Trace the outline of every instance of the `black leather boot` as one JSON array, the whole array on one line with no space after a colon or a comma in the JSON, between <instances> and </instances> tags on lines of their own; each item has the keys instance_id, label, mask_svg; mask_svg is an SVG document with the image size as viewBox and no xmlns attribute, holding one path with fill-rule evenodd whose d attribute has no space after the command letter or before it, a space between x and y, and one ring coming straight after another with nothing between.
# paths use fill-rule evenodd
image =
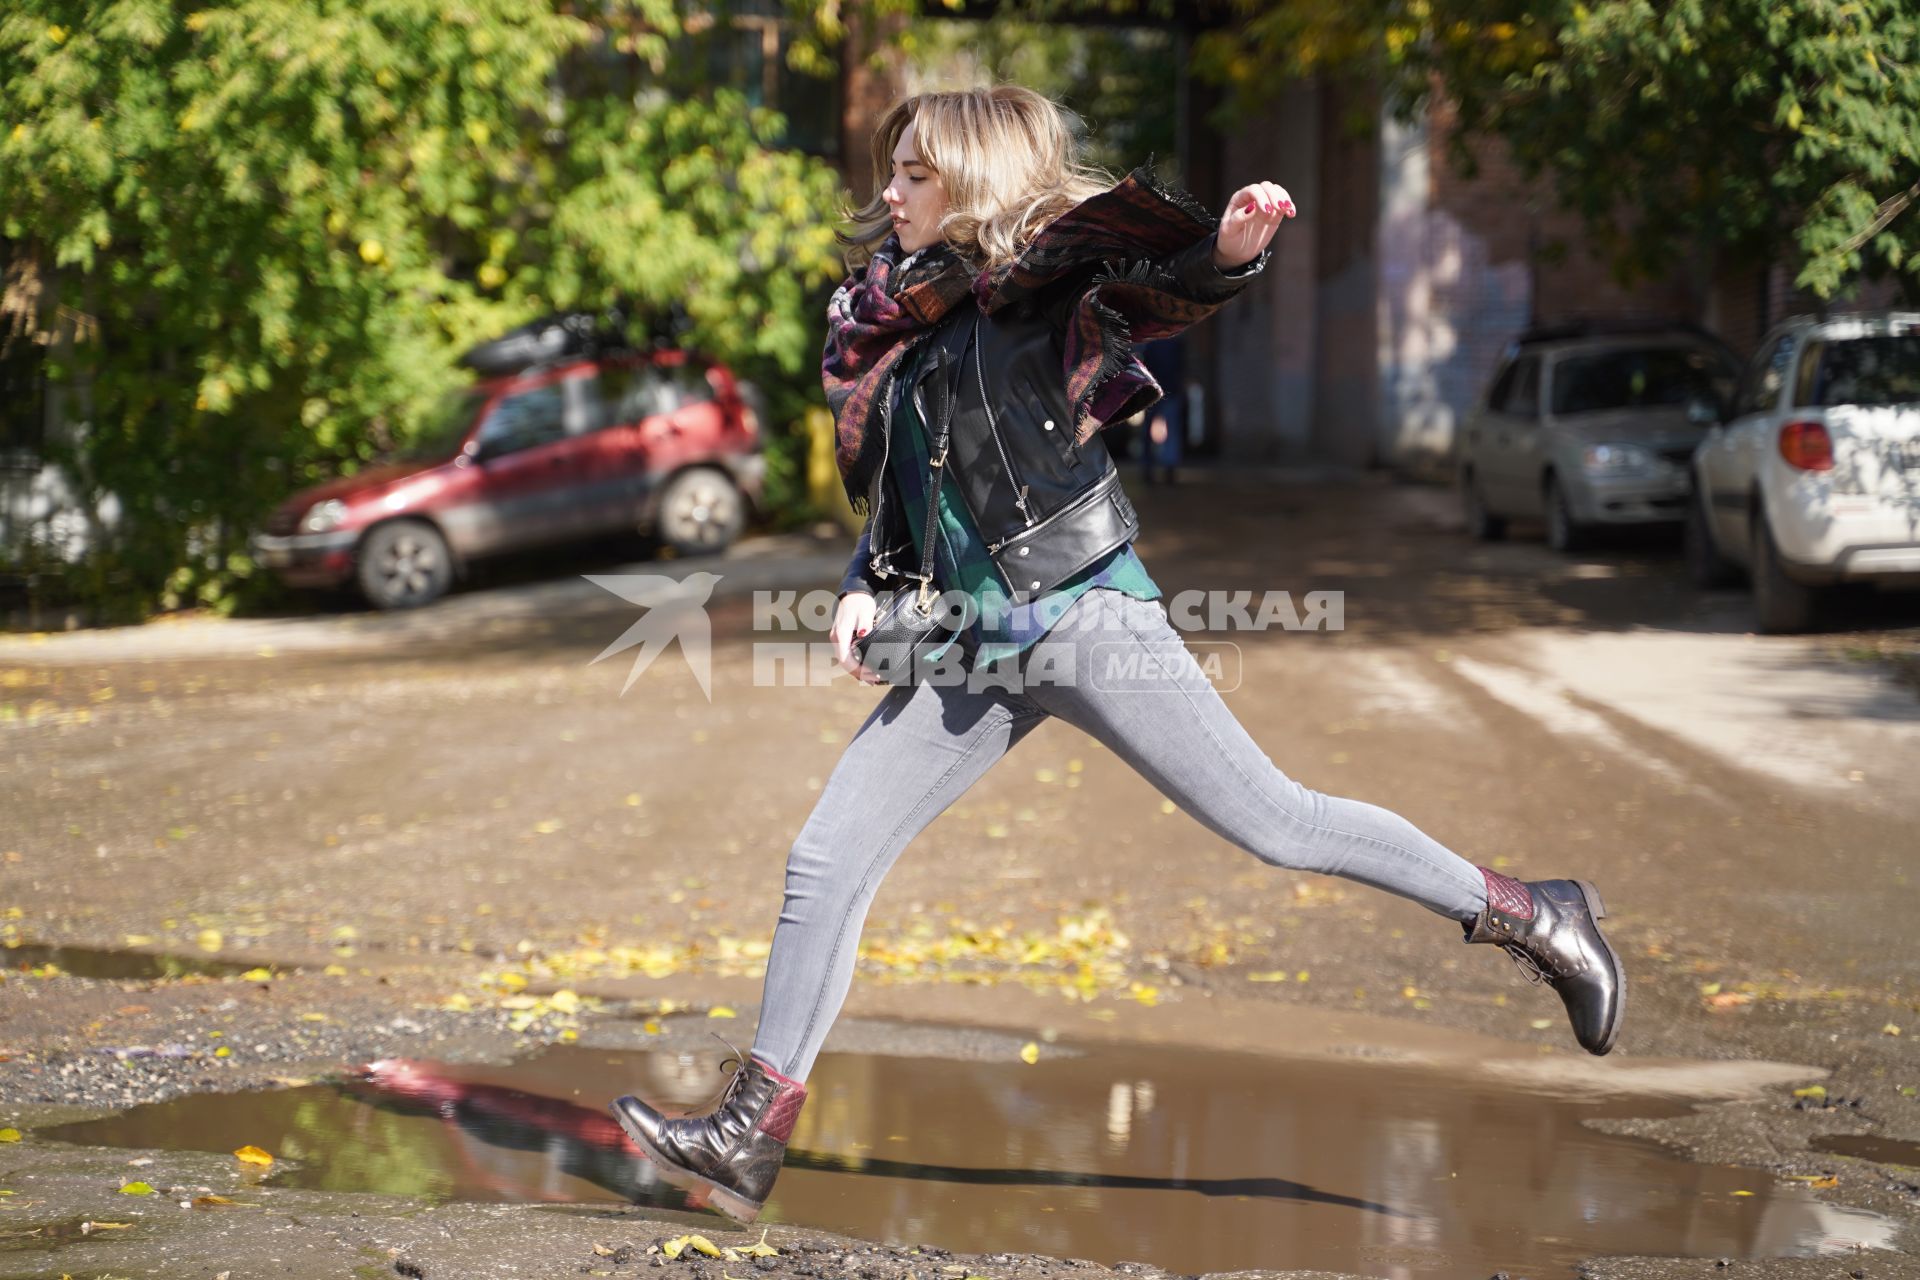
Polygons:
<instances>
[{"instance_id":1,"label":"black leather boot","mask_svg":"<svg viewBox=\"0 0 1920 1280\"><path fill-rule=\"evenodd\" d=\"M1548 982L1564 1003L1577 1041L1590 1052L1602 1056L1614 1047L1623 1021L1626 987L1624 971L1615 952L1595 922L1607 913L1598 891L1588 881L1560 879L1524 882L1480 866L1486 882L1488 905L1475 920L1463 923L1466 942L1499 944L1513 957L1531 983Z\"/></svg>"},{"instance_id":2,"label":"black leather boot","mask_svg":"<svg viewBox=\"0 0 1920 1280\"><path fill-rule=\"evenodd\" d=\"M805 1087L753 1057L734 1050L735 1069L721 1097L703 1115L667 1117L632 1095L618 1097L609 1107L627 1134L655 1164L670 1183L695 1192L695 1199L743 1223L751 1223L761 1210L780 1169L788 1141L806 1096Z\"/></svg>"}]
</instances>

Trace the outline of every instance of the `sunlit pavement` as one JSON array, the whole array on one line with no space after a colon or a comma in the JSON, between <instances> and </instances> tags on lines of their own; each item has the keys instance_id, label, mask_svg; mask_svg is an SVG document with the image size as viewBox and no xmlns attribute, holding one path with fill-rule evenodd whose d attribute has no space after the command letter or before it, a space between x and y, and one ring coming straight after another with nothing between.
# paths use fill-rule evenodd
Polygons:
<instances>
[{"instance_id":1,"label":"sunlit pavement","mask_svg":"<svg viewBox=\"0 0 1920 1280\"><path fill-rule=\"evenodd\" d=\"M591 574L715 572L711 702L677 651L660 656L624 692L631 654L592 662L642 611L574 574L464 593L416 615L178 622L118 632L0 640L0 923L14 938L310 966L229 1007L164 982L136 999L89 979L12 975L0 988L2 1098L34 1101L34 1071L76 1044L142 1044L205 1034L227 1021L321 1013L353 1033L334 1043L313 1023L309 1057L419 1053L394 1018L512 1033L517 976L537 998L516 1030L531 1043L592 1026L592 996L732 1002L745 1043L786 849L844 744L879 694L846 678L815 686L755 684L752 591L833 589L851 540L794 536L712 564L592 564ZM1444 490L1304 473L1293 479L1130 488L1143 516L1142 556L1165 591L1344 591L1344 631L1206 635L1238 646L1229 703L1279 767L1313 788L1389 805L1465 855L1522 876L1581 875L1602 885L1634 984L1629 1025L1615 1058L1751 1059L1803 1064L1855 1108L1798 1107L1784 1082L1694 1115L1618 1122L1720 1161L1843 1179L1825 1198L1912 1219L1913 1199L1874 1167L1807 1150L1821 1132L1920 1137L1909 1037L1920 1032L1910 955L1920 714L1912 689L1861 652L1866 638L1920 625L1913 600L1850 600L1841 629L1812 637L1752 637L1741 592L1695 593L1672 546L1641 536L1573 559L1548 552L1522 528L1508 544L1467 542ZM1291 1006L1497 1039L1550 1060L1575 1061L1556 1002L1419 908L1353 884L1274 872L1217 839L1077 730L1049 723L922 835L881 890L850 1013L1025 1024L1049 1009L1065 1035L1181 1024L1183 1036L1235 1040L1206 1010L1256 1010L1283 1033ZM272 1075L241 1046L190 1087ZM1088 991L1048 976L1063 964L1095 975ZM934 964L972 975L972 985L926 982ZM555 1009L554 991L579 992L586 1009Z\"/></svg>"}]
</instances>

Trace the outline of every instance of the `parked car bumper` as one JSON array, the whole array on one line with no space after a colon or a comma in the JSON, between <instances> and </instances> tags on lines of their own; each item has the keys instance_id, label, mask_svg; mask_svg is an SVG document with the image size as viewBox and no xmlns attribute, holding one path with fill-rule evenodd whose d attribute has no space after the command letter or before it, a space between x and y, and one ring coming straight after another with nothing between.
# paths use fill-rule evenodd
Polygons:
<instances>
[{"instance_id":1,"label":"parked car bumper","mask_svg":"<svg viewBox=\"0 0 1920 1280\"><path fill-rule=\"evenodd\" d=\"M1691 486L1687 472L1677 467L1668 467L1660 471L1640 472L1617 475L1585 473L1571 489L1570 496L1576 519L1595 524L1640 524L1678 521L1684 519Z\"/></svg>"},{"instance_id":2,"label":"parked car bumper","mask_svg":"<svg viewBox=\"0 0 1920 1280\"><path fill-rule=\"evenodd\" d=\"M1916 533L1916 513L1909 499L1892 500L1866 494L1833 494L1828 480L1801 480L1795 484L1790 499L1770 505L1769 525L1788 575L1807 584L1848 580L1920 583L1920 537Z\"/></svg>"},{"instance_id":3,"label":"parked car bumper","mask_svg":"<svg viewBox=\"0 0 1920 1280\"><path fill-rule=\"evenodd\" d=\"M274 571L285 584L298 587L327 587L341 585L353 575L353 549L359 535L354 530L281 536L257 534L251 539L252 558L259 564Z\"/></svg>"}]
</instances>

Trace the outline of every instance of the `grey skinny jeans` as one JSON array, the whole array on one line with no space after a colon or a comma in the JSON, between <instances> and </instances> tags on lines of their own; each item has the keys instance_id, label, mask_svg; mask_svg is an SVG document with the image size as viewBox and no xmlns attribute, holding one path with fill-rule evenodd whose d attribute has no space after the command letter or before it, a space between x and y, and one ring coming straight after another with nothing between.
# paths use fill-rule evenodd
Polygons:
<instances>
[{"instance_id":1,"label":"grey skinny jeans","mask_svg":"<svg viewBox=\"0 0 1920 1280\"><path fill-rule=\"evenodd\" d=\"M1484 879L1477 868L1387 809L1310 790L1284 775L1237 721L1157 602L1095 587L1076 600L1042 639L1022 656L1020 682L901 685L889 689L846 747L789 853L783 909L774 930L753 1054L793 1079L805 1080L851 986L860 931L882 879L911 840L1049 715L1059 716L1107 746L1179 806L1215 833L1272 865L1336 875L1404 896L1451 920L1472 920L1486 905Z\"/></svg>"}]
</instances>

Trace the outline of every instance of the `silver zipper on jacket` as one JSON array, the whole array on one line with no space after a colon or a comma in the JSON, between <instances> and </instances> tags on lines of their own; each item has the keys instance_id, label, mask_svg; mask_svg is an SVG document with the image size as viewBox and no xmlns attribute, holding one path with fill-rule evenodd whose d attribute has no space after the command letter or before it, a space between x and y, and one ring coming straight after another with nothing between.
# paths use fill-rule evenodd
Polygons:
<instances>
[{"instance_id":1,"label":"silver zipper on jacket","mask_svg":"<svg viewBox=\"0 0 1920 1280\"><path fill-rule=\"evenodd\" d=\"M1029 508L1028 497L1030 486L1020 483L1019 476L1000 437L985 383L981 352L982 343L975 341L974 348L976 373L990 432L1010 481L1016 487L1015 502L1027 526L1034 526L1035 520Z\"/></svg>"},{"instance_id":2,"label":"silver zipper on jacket","mask_svg":"<svg viewBox=\"0 0 1920 1280\"><path fill-rule=\"evenodd\" d=\"M1048 515L1040 521L989 544L988 553L996 553L1003 547L1043 530L1046 526L1063 517L1081 510L1099 497L1105 496L1117 483L1117 471L1113 480L1103 479L1087 490L1085 495Z\"/></svg>"}]
</instances>

